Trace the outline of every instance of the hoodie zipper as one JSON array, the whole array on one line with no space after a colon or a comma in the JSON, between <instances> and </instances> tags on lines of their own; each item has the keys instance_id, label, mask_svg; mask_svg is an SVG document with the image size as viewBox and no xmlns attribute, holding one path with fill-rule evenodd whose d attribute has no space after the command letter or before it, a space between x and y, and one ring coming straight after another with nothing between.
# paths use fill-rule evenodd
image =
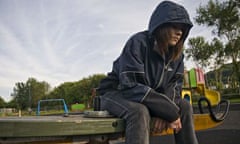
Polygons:
<instances>
[{"instance_id":1,"label":"hoodie zipper","mask_svg":"<svg viewBox=\"0 0 240 144\"><path fill-rule=\"evenodd\" d=\"M167 64L166 66L164 61L164 67L162 71L162 74L159 81L157 86L154 88L157 88L162 84L163 78L165 74L165 70L167 70L170 63L171 62L167 63ZM174 90L174 94L172 100L173 101L174 101L176 96L176 92L175 88L177 85L176 83L173 89Z\"/></svg>"},{"instance_id":2,"label":"hoodie zipper","mask_svg":"<svg viewBox=\"0 0 240 144\"><path fill-rule=\"evenodd\" d=\"M163 78L165 74L165 70L167 69L170 62L168 63L166 64L168 65L165 65L165 61L164 60L164 65L160 79L156 87L154 88L157 88L162 84Z\"/></svg>"}]
</instances>

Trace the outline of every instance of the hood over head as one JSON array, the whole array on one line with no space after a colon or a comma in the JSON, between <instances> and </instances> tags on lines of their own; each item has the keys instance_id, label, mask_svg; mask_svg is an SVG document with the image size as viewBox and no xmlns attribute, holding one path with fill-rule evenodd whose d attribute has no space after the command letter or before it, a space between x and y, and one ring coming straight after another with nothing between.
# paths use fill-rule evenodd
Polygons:
<instances>
[{"instance_id":1,"label":"hood over head","mask_svg":"<svg viewBox=\"0 0 240 144\"><path fill-rule=\"evenodd\" d=\"M160 25L168 23L179 23L186 24L187 30L185 34L185 38L188 35L189 31L193 25L191 21L190 20L189 15L186 9L182 6L173 2L169 1L164 1L160 3L153 12L150 19L148 30L150 35L153 35L153 33Z\"/></svg>"}]
</instances>

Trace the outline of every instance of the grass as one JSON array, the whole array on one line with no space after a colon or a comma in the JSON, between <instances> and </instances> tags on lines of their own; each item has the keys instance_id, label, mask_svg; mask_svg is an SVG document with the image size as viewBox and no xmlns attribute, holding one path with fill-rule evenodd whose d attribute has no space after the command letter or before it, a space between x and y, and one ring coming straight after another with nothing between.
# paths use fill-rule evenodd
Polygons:
<instances>
[{"instance_id":1,"label":"grass","mask_svg":"<svg viewBox=\"0 0 240 144\"><path fill-rule=\"evenodd\" d=\"M240 98L238 99L230 99L230 103L240 103Z\"/></svg>"}]
</instances>

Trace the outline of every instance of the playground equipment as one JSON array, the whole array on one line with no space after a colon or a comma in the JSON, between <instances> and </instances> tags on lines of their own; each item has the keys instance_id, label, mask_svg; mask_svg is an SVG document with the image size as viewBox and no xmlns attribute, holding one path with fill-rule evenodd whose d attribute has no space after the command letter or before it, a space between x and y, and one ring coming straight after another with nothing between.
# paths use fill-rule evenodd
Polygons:
<instances>
[{"instance_id":1,"label":"playground equipment","mask_svg":"<svg viewBox=\"0 0 240 144\"><path fill-rule=\"evenodd\" d=\"M44 102L48 102L59 101L63 103L64 115L65 116L67 116L69 112L68 109L68 108L64 99L47 99L43 100L39 100L38 102L36 114L38 117L40 115L41 103Z\"/></svg>"},{"instance_id":2,"label":"playground equipment","mask_svg":"<svg viewBox=\"0 0 240 144\"><path fill-rule=\"evenodd\" d=\"M183 81L187 81L187 76L189 76L189 84L185 85L185 87L186 89L186 86L190 86L191 89L195 89L197 93L198 93L202 96L206 97L210 101L212 106L216 106L221 100L220 93L216 91L212 90L206 88L204 76L204 74L202 70L198 68L194 68L189 71L190 72L185 72L185 80Z\"/></svg>"},{"instance_id":3,"label":"playground equipment","mask_svg":"<svg viewBox=\"0 0 240 144\"><path fill-rule=\"evenodd\" d=\"M182 94L182 98L187 99L192 105L192 95L195 94L199 95L198 105L200 113L203 114L204 112L203 108L206 107L207 107L211 119L216 122L220 122L224 120L227 115L229 108L229 101L222 99L221 98L220 94L218 91L207 89L206 85L205 84L204 74L202 70L198 68L194 68L189 71L185 71L184 74L184 81ZM216 109L214 112L213 109Z\"/></svg>"}]
</instances>

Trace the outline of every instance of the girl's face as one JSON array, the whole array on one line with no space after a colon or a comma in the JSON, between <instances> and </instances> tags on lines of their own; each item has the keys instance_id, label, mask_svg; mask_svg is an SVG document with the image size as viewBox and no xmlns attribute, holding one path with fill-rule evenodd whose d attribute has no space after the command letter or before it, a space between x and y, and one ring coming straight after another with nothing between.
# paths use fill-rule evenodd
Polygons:
<instances>
[{"instance_id":1,"label":"girl's face","mask_svg":"<svg viewBox=\"0 0 240 144\"><path fill-rule=\"evenodd\" d=\"M169 36L168 45L170 46L174 46L178 43L181 38L183 34L183 30L184 26L181 24L174 24L176 23L172 24L173 23L169 24Z\"/></svg>"}]
</instances>

